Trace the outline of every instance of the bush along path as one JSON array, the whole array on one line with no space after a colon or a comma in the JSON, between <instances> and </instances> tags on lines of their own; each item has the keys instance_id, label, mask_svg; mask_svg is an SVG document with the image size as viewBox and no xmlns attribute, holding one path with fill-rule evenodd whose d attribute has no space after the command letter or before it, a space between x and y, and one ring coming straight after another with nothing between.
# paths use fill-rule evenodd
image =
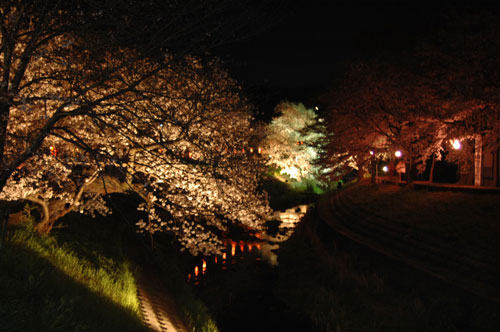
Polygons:
<instances>
[{"instance_id":1,"label":"bush along path","mask_svg":"<svg viewBox=\"0 0 500 332\"><path fill-rule=\"evenodd\" d=\"M497 257L493 257L486 249L476 247L473 251L469 251L465 248L450 244L438 234L400 222L367 210L352 200L348 192L350 188L332 195L322 197L318 204L318 214L320 218L338 233L360 244L391 258L395 259L444 281L459 287L480 297L500 304L500 268Z\"/></svg>"}]
</instances>

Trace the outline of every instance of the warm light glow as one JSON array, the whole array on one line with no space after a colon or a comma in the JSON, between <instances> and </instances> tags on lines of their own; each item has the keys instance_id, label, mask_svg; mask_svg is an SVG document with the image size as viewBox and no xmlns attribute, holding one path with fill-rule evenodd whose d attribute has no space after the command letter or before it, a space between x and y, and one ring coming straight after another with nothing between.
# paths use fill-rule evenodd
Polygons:
<instances>
[{"instance_id":1,"label":"warm light glow","mask_svg":"<svg viewBox=\"0 0 500 332\"><path fill-rule=\"evenodd\" d=\"M258 154L261 154L262 152L262 150L259 146L258 150Z\"/></svg>"},{"instance_id":2,"label":"warm light glow","mask_svg":"<svg viewBox=\"0 0 500 332\"><path fill-rule=\"evenodd\" d=\"M248 251L251 252L253 248L252 244L248 244Z\"/></svg>"},{"instance_id":3,"label":"warm light glow","mask_svg":"<svg viewBox=\"0 0 500 332\"><path fill-rule=\"evenodd\" d=\"M290 178L299 180L300 170L294 166L284 167L280 172L280 174L285 174L289 175Z\"/></svg>"},{"instance_id":4,"label":"warm light glow","mask_svg":"<svg viewBox=\"0 0 500 332\"><path fill-rule=\"evenodd\" d=\"M207 265L206 261L204 260L202 260L202 274L204 275L206 273Z\"/></svg>"},{"instance_id":5,"label":"warm light glow","mask_svg":"<svg viewBox=\"0 0 500 332\"><path fill-rule=\"evenodd\" d=\"M243 242L241 240L240 245L240 250L243 254L245 250L244 246L245 247Z\"/></svg>"},{"instance_id":6,"label":"warm light glow","mask_svg":"<svg viewBox=\"0 0 500 332\"><path fill-rule=\"evenodd\" d=\"M372 155L373 157L374 153L372 150L371 150L369 151L370 155Z\"/></svg>"},{"instance_id":7,"label":"warm light glow","mask_svg":"<svg viewBox=\"0 0 500 332\"><path fill-rule=\"evenodd\" d=\"M215 256L215 261L216 265L218 262L218 258L219 257Z\"/></svg>"},{"instance_id":8,"label":"warm light glow","mask_svg":"<svg viewBox=\"0 0 500 332\"><path fill-rule=\"evenodd\" d=\"M388 166L383 166L382 170L387 173L389 169L388 170Z\"/></svg>"},{"instance_id":9,"label":"warm light glow","mask_svg":"<svg viewBox=\"0 0 500 332\"><path fill-rule=\"evenodd\" d=\"M398 149L395 153L395 155L398 159L399 158L402 156L402 152L399 150Z\"/></svg>"},{"instance_id":10,"label":"warm light glow","mask_svg":"<svg viewBox=\"0 0 500 332\"><path fill-rule=\"evenodd\" d=\"M236 244L237 243L233 242L231 244L231 256L235 256Z\"/></svg>"},{"instance_id":11,"label":"warm light glow","mask_svg":"<svg viewBox=\"0 0 500 332\"><path fill-rule=\"evenodd\" d=\"M199 274L199 267L197 266L195 266L194 271L195 276L197 277Z\"/></svg>"},{"instance_id":12,"label":"warm light glow","mask_svg":"<svg viewBox=\"0 0 500 332\"><path fill-rule=\"evenodd\" d=\"M453 149L457 150L461 149L462 146L460 141L456 139L454 141L453 139L452 145Z\"/></svg>"},{"instance_id":13,"label":"warm light glow","mask_svg":"<svg viewBox=\"0 0 500 332\"><path fill-rule=\"evenodd\" d=\"M252 152L254 151L252 147L250 147L250 153L254 153Z\"/></svg>"},{"instance_id":14,"label":"warm light glow","mask_svg":"<svg viewBox=\"0 0 500 332\"><path fill-rule=\"evenodd\" d=\"M227 257L227 254L224 252L222 255L223 260L225 261Z\"/></svg>"},{"instance_id":15,"label":"warm light glow","mask_svg":"<svg viewBox=\"0 0 500 332\"><path fill-rule=\"evenodd\" d=\"M50 146L50 154L53 156L57 156L57 152L58 152L56 148L54 146Z\"/></svg>"}]
</instances>

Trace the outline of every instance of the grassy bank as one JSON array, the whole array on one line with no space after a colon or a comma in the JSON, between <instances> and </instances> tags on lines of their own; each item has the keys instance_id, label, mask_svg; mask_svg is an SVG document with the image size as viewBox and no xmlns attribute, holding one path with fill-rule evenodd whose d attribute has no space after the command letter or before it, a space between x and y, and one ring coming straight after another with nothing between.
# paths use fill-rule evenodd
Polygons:
<instances>
[{"instance_id":1,"label":"grassy bank","mask_svg":"<svg viewBox=\"0 0 500 332\"><path fill-rule=\"evenodd\" d=\"M374 186L366 185L351 186L344 192L345 202L353 208L371 214L379 215L395 224L439 237L450 246L466 247L470 250L475 251L483 248L493 256L500 257L500 225L498 218L500 211L500 194L443 191L414 190L403 187L387 185Z\"/></svg>"},{"instance_id":2,"label":"grassy bank","mask_svg":"<svg viewBox=\"0 0 500 332\"><path fill-rule=\"evenodd\" d=\"M287 242L282 245L279 251L278 281L275 293L295 312L306 315L313 323L318 331L496 331L500 322L499 306L372 252L366 248L357 246L335 234L311 212ZM362 209L387 216L391 220L406 224L408 229L414 228L425 229L425 234L440 235L442 240L455 245L488 248L494 256L499 246L498 227L494 221L500 196L480 195L446 192L415 191L397 187L359 186L350 187L348 194L354 209Z\"/></svg>"},{"instance_id":3,"label":"grassy bank","mask_svg":"<svg viewBox=\"0 0 500 332\"><path fill-rule=\"evenodd\" d=\"M141 322L135 285L134 269L121 253L120 230L113 224L105 224L92 220L73 220L83 218L73 214L62 223L66 228L58 229L48 236L39 236L29 223L21 227L9 230L8 243L0 258L0 303L1 331L146 331Z\"/></svg>"},{"instance_id":4,"label":"grassy bank","mask_svg":"<svg viewBox=\"0 0 500 332\"><path fill-rule=\"evenodd\" d=\"M270 200L270 207L274 210L282 210L303 204L309 204L315 202L323 191L315 181L293 182L283 182L273 176L269 175L262 181L261 187L269 194Z\"/></svg>"}]
</instances>

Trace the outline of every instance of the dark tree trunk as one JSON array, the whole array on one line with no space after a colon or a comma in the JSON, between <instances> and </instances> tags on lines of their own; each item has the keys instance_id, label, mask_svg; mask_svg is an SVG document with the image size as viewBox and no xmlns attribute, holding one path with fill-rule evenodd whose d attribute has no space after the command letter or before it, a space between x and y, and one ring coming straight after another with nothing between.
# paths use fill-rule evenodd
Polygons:
<instances>
[{"instance_id":1,"label":"dark tree trunk","mask_svg":"<svg viewBox=\"0 0 500 332\"><path fill-rule=\"evenodd\" d=\"M429 177L429 182L432 183L434 182L434 174L436 159L435 155L433 153L432 157L432 160L430 172Z\"/></svg>"},{"instance_id":2,"label":"dark tree trunk","mask_svg":"<svg viewBox=\"0 0 500 332\"><path fill-rule=\"evenodd\" d=\"M409 158L409 163L407 171L406 169L407 177L407 183L409 184L413 183L412 173L413 159L412 157Z\"/></svg>"},{"instance_id":3,"label":"dark tree trunk","mask_svg":"<svg viewBox=\"0 0 500 332\"><path fill-rule=\"evenodd\" d=\"M377 166L376 159L374 158L372 158L370 167L371 173L371 184L376 184L376 170Z\"/></svg>"},{"instance_id":4,"label":"dark tree trunk","mask_svg":"<svg viewBox=\"0 0 500 332\"><path fill-rule=\"evenodd\" d=\"M0 102L0 166L3 166L4 162L4 156L6 140L7 128L9 118L10 114L10 106L8 103L4 101L5 102Z\"/></svg>"}]
</instances>

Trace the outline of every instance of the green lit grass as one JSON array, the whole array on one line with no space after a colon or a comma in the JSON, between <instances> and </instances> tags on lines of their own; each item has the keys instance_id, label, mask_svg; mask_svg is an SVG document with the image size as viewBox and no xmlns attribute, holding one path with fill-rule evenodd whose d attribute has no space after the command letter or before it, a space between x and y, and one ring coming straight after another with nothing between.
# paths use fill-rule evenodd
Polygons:
<instances>
[{"instance_id":1,"label":"green lit grass","mask_svg":"<svg viewBox=\"0 0 500 332\"><path fill-rule=\"evenodd\" d=\"M106 234L109 242L117 241L121 232L114 233L104 227L88 224L89 220L85 220L88 229L78 234L77 229L62 229L49 236L39 236L29 225L9 230L9 240L7 246L0 256L0 292L2 300L0 303L1 331L146 331L140 320L139 305L136 295L134 272L127 260L105 250L105 244L87 240L81 241L84 237L91 238L91 233L99 227L101 235ZM75 239L74 243L66 240L70 237Z\"/></svg>"},{"instance_id":2,"label":"green lit grass","mask_svg":"<svg viewBox=\"0 0 500 332\"><path fill-rule=\"evenodd\" d=\"M280 180L272 176L267 176L262 182L261 187L270 195L270 207L274 210L281 210L293 207L302 204L309 204L315 202L323 191L318 184L314 180L309 181L299 182L294 181L287 183Z\"/></svg>"}]
</instances>

